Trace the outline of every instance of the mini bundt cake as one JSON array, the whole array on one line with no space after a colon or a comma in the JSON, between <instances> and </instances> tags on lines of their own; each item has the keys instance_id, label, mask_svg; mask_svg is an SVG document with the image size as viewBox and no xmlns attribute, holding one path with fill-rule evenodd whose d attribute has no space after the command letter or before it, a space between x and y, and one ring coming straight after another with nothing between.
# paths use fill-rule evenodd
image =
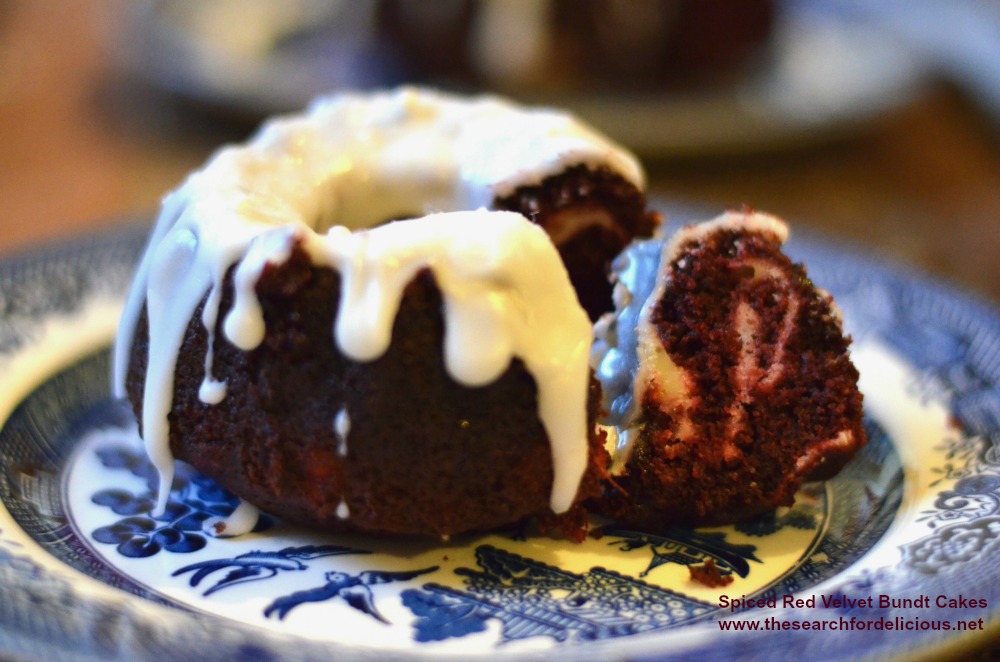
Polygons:
<instances>
[{"instance_id":1,"label":"mini bundt cake","mask_svg":"<svg viewBox=\"0 0 1000 662\"><path fill-rule=\"evenodd\" d=\"M303 115L272 120L247 144L225 148L166 199L126 304L116 345L114 390L134 407L148 454L161 477L157 508L166 507L175 458L185 460L248 502L295 522L334 531L444 536L505 526L533 517L547 521L580 522L579 502L598 496L607 456L595 419L599 400L588 366L593 318L612 307L606 274L612 258L636 236L649 236L659 218L645 209L642 172L634 157L569 116L555 111L525 109L492 97L469 99L409 88L369 94L342 94L319 100Z\"/></svg>"},{"instance_id":2,"label":"mini bundt cake","mask_svg":"<svg viewBox=\"0 0 1000 662\"><path fill-rule=\"evenodd\" d=\"M790 503L803 481L832 477L866 441L857 373L847 354L848 343L830 296L814 287L803 269L780 252L788 230L781 221L760 213L733 212L707 223L687 226L666 240L638 242L619 257L614 266L616 310L597 322L593 362L604 393L612 464L602 497L594 502L595 510L623 524L654 531L675 524L719 524L745 520Z\"/></svg>"}]
</instances>

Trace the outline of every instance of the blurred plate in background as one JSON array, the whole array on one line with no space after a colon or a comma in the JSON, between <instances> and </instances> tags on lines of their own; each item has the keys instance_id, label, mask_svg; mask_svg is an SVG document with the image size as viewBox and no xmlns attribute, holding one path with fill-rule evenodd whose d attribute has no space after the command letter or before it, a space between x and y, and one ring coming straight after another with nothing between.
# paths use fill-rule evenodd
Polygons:
<instances>
[{"instance_id":1,"label":"blurred plate in background","mask_svg":"<svg viewBox=\"0 0 1000 662\"><path fill-rule=\"evenodd\" d=\"M564 89L550 93L513 87L503 92L527 103L554 105L570 109L626 145L648 156L710 155L789 148L842 136L913 99L925 87L925 67L885 31L817 2L786 2L778 4L770 42L763 58L742 75L711 86L681 87L667 91L608 93ZM268 115L300 109L317 94L337 90L382 87L417 82L455 89L455 81L431 78L417 81L374 30L377 2L320 2L316 0L214 0L196 3L165 0L143 0L130 6L116 50L126 71L157 88L243 120L256 122Z\"/></svg>"}]
</instances>

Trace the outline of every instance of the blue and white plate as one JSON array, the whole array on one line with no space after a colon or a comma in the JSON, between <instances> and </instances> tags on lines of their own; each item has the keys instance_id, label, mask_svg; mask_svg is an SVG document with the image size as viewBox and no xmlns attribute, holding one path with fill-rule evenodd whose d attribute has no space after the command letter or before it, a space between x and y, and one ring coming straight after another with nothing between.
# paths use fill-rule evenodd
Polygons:
<instances>
[{"instance_id":1,"label":"blue and white plate","mask_svg":"<svg viewBox=\"0 0 1000 662\"><path fill-rule=\"evenodd\" d=\"M536 659L786 659L935 656L983 646L1000 631L1000 314L923 278L809 237L793 240L788 250L807 265L815 283L834 293L855 342L853 355L862 375L870 444L835 480L804 486L794 507L744 525L653 534L611 527L580 545L522 537L516 531L437 542L317 535L266 517L254 533L237 539L212 539L201 532L205 519L230 513L237 501L207 479L181 466L169 508L160 518L150 515L155 477L141 452L130 414L108 396L109 348L127 285L148 228L137 225L8 260L0 268L0 653L24 659L209 659L298 660L466 657ZM714 589L691 580L689 569L711 560L731 584Z\"/></svg>"}]
</instances>

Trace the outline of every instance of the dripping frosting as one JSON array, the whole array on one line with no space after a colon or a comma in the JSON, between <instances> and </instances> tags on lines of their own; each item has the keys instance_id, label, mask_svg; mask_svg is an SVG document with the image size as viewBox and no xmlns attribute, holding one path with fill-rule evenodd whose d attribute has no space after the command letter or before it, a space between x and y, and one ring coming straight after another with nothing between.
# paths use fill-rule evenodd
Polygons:
<instances>
[{"instance_id":1,"label":"dripping frosting","mask_svg":"<svg viewBox=\"0 0 1000 662\"><path fill-rule=\"evenodd\" d=\"M165 508L173 473L168 418L172 402L174 367L187 324L203 300L202 320L212 348L225 274L234 264L234 303L222 321L224 339L246 351L262 343L266 328L254 288L267 264L282 264L299 245L315 263L341 272L340 310L330 338L345 355L357 361L370 361L386 351L403 287L423 268L432 269L444 299L446 368L455 381L474 388L494 381L515 357L521 359L538 384L538 414L549 437L553 461L552 510L562 513L572 504L587 461L586 390L591 329L555 249L544 232L518 214L481 210L496 198L578 164L610 167L641 187L643 174L632 157L568 116L554 111L525 110L493 97L468 100L410 88L372 95L342 95L316 101L304 115L273 119L248 144L222 148L207 165L166 198L129 296L116 343L114 389L122 398L134 330L145 303L151 333L142 415L145 447L161 478L157 509ZM214 377L210 349L199 397L209 406L225 400L227 385ZM390 218L423 217L366 229Z\"/></svg>"},{"instance_id":2,"label":"dripping frosting","mask_svg":"<svg viewBox=\"0 0 1000 662\"><path fill-rule=\"evenodd\" d=\"M256 507L248 502L242 500L228 517L216 517L210 518L203 523L202 529L210 535L221 538L242 536L252 531L258 521L259 512Z\"/></svg>"}]
</instances>

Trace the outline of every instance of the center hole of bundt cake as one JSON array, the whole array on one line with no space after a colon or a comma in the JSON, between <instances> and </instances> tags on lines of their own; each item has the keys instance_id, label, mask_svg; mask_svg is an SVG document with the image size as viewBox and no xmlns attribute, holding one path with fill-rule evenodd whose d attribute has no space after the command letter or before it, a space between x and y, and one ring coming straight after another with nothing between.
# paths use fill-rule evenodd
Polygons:
<instances>
[{"instance_id":1,"label":"center hole of bundt cake","mask_svg":"<svg viewBox=\"0 0 1000 662\"><path fill-rule=\"evenodd\" d=\"M368 211L357 211L357 213L347 214L342 211L338 213L326 213L321 215L315 223L314 230L319 234L327 233L332 227L344 226L354 231L375 228L395 222L420 218L426 214L403 207L395 211L372 213Z\"/></svg>"},{"instance_id":2,"label":"center hole of bundt cake","mask_svg":"<svg viewBox=\"0 0 1000 662\"><path fill-rule=\"evenodd\" d=\"M443 177L425 173L403 164L390 168L367 162L363 158L351 159L334 169L334 174L320 177L313 202L316 206L311 209L303 207L315 232L325 234L333 227L342 226L354 231L368 229L399 220L419 218L435 212L459 211L467 207L461 191Z\"/></svg>"},{"instance_id":3,"label":"center hole of bundt cake","mask_svg":"<svg viewBox=\"0 0 1000 662\"><path fill-rule=\"evenodd\" d=\"M404 213L396 214L376 224L370 227L375 227L399 221L413 220L421 217L421 214L417 212L413 212L409 213Z\"/></svg>"}]
</instances>

